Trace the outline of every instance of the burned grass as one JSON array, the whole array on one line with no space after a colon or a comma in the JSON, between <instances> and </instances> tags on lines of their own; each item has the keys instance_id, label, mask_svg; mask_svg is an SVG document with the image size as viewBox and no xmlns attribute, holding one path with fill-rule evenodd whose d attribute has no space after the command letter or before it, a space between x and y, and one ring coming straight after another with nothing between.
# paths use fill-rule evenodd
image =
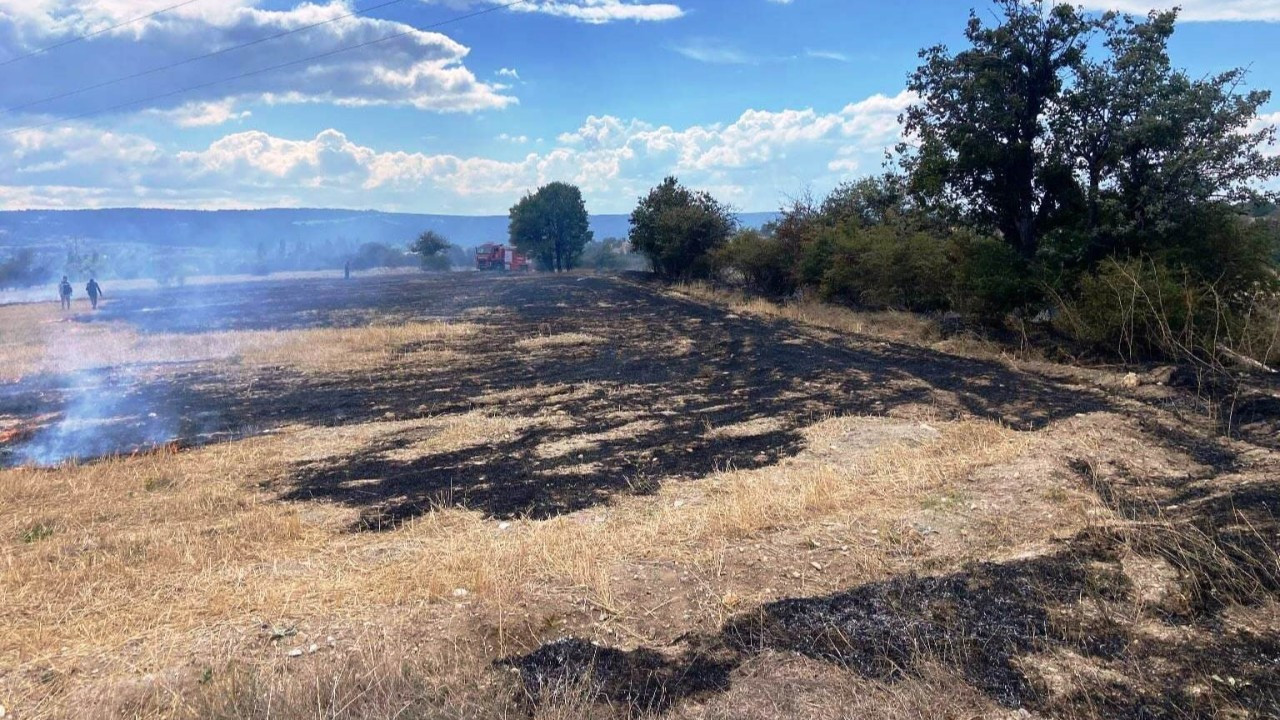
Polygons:
<instances>
[{"instance_id":1,"label":"burned grass","mask_svg":"<svg viewBox=\"0 0 1280 720\"><path fill-rule=\"evenodd\" d=\"M0 677L0 703L29 717L385 717L390 715L573 718L664 713L674 717L820 717L996 714L1013 705L1068 718L1275 715L1274 495L1277 460L1263 447L1209 437L1171 412L990 363L864 337L844 338L791 325L788 318L746 316L603 278L492 278L469 276L234 288L215 288L195 298L219 331L325 339L320 361L304 368L305 341L266 361L198 360L39 375L0 388L4 432L21 442L68 415L85 389L108 405L115 444L99 462L0 471L0 547ZM55 326L99 330L129 322L143 340L182 335L199 346L196 320L159 313L152 297L113 298L112 314ZM399 329L360 351L370 326L471 328L448 338L410 337ZM165 453L128 455L151 426ZM603 340L519 348L520 340L580 336Z\"/></svg>"},{"instance_id":2,"label":"burned grass","mask_svg":"<svg viewBox=\"0 0 1280 720\"><path fill-rule=\"evenodd\" d=\"M985 418L1029 430L1066 415L1102 408L1102 399L1061 389L1008 368L887 342L847 347L800 333L783 321L744 317L603 278L493 279L469 275L459 279L403 278L355 283L314 282L285 294L276 283L211 288L178 312L155 312L156 298L119 299L92 322L129 322L145 333L182 333L202 313L199 327L242 331L270 329L313 334L318 363L344 347L337 330L307 330L326 323L341 328L371 313L419 323L426 314L468 315L469 321L450 336L451 361L361 363L349 356L349 368L305 374L282 362L233 372L198 365L102 371L85 391L81 376L39 376L2 390L0 414L23 419L50 412L75 418L80 397L109 407L117 423L92 434L84 447L52 453L86 459L172 439L195 446L296 424L333 425L467 413L490 398L543 386L568 390L533 402L505 401L497 406L504 415L527 418L558 412L571 426L535 424L526 432L468 449L404 459L408 438L390 438L340 462L301 464L282 496L335 501L361 509L364 527L386 528L426 512L446 494L456 503L496 517L547 517L599 504L619 493L649 492L661 481L702 476L717 469L765 467L800 450L798 429L830 415L911 415L924 406L934 415ZM386 333L386 353L412 353L409 332ZM667 348L678 341L695 341L689 352L673 356ZM33 455L10 445L5 456L11 464ZM576 445L580 450L548 457L547 447ZM597 468L588 476L558 472L568 466ZM495 305L510 309L507 313L465 311ZM376 479L352 493L352 481ZM750 434L722 428L767 428Z\"/></svg>"},{"instance_id":3,"label":"burned grass","mask_svg":"<svg viewBox=\"0 0 1280 720\"><path fill-rule=\"evenodd\" d=\"M664 656L646 648L624 653L567 639L506 662L521 668L524 696L535 702L548 696L548 687L590 687L596 702L629 702L635 711L650 712L681 700L726 690L733 670L765 652L795 653L883 683L920 679L922 671L945 667L1002 706L1036 709L1050 716L1112 718L1170 718L1271 717L1280 711L1280 632L1226 629L1197 613L1191 628L1174 635L1149 634L1131 611L1134 588L1120 561L1121 541L1091 531L1079 537L1065 551L1029 559L976 564L950 575L917 578L904 576L821 597L782 600L730 620L717 635L691 638ZM1250 602L1276 597L1274 591L1249 594ZM1164 529L1166 535L1184 532L1175 526Z\"/></svg>"}]
</instances>

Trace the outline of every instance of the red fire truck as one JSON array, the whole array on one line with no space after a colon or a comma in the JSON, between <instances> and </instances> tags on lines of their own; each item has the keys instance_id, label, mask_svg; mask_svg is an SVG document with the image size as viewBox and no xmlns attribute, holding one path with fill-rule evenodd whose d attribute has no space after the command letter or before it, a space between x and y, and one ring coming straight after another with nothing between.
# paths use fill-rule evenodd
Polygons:
<instances>
[{"instance_id":1,"label":"red fire truck","mask_svg":"<svg viewBox=\"0 0 1280 720\"><path fill-rule=\"evenodd\" d=\"M487 243L476 248L476 268L481 271L494 270L529 271L533 269L529 258L512 247L503 244Z\"/></svg>"}]
</instances>

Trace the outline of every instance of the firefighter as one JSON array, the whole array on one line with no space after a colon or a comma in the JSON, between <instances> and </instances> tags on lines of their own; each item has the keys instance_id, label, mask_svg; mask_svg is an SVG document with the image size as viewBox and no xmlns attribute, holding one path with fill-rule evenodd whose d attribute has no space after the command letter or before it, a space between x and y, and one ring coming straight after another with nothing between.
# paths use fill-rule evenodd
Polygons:
<instances>
[{"instance_id":1,"label":"firefighter","mask_svg":"<svg viewBox=\"0 0 1280 720\"><path fill-rule=\"evenodd\" d=\"M104 294L100 286L93 277L92 277L86 286L86 291L90 300L92 309L96 310L98 303L99 297L104 295Z\"/></svg>"},{"instance_id":2,"label":"firefighter","mask_svg":"<svg viewBox=\"0 0 1280 720\"><path fill-rule=\"evenodd\" d=\"M71 299L73 290L71 285L67 276L63 276L59 286L59 295L62 309L67 310L71 309Z\"/></svg>"}]
</instances>

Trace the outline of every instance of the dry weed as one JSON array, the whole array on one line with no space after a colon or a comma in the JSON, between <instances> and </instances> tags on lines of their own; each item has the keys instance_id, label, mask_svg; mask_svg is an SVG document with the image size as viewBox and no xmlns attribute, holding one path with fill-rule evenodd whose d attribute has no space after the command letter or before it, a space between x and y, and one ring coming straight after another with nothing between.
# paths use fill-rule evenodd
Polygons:
<instances>
[{"instance_id":1,"label":"dry weed","mask_svg":"<svg viewBox=\"0 0 1280 720\"><path fill-rule=\"evenodd\" d=\"M522 350L543 350L600 344L604 342L604 338L584 333L571 332L558 334L544 335L520 340L515 343L516 348Z\"/></svg>"}]
</instances>

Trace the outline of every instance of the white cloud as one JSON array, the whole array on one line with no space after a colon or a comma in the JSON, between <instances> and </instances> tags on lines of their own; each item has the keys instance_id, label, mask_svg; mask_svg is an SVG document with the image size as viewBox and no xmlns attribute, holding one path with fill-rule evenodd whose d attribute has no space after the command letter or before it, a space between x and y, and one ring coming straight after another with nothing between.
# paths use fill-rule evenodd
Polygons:
<instances>
[{"instance_id":1,"label":"white cloud","mask_svg":"<svg viewBox=\"0 0 1280 720\"><path fill-rule=\"evenodd\" d=\"M1280 111L1268 114L1262 114L1255 118L1247 129L1247 132L1254 133L1270 128L1273 129L1280 128ZM1271 157L1280 156L1280 143L1274 143L1262 148L1263 154Z\"/></svg>"},{"instance_id":2,"label":"white cloud","mask_svg":"<svg viewBox=\"0 0 1280 720\"><path fill-rule=\"evenodd\" d=\"M1181 20L1194 22L1227 21L1255 21L1280 22L1280 0L1183 0L1162 3L1149 0L1084 0L1083 5L1088 10L1116 10L1144 17L1154 7L1166 9L1181 5L1182 11L1179 16Z\"/></svg>"},{"instance_id":3,"label":"white cloud","mask_svg":"<svg viewBox=\"0 0 1280 720\"><path fill-rule=\"evenodd\" d=\"M172 110L154 111L155 114L167 119L178 127L187 128L216 126L246 119L253 114L249 110L237 111L235 99L229 98L221 101L189 103Z\"/></svg>"},{"instance_id":4,"label":"white cloud","mask_svg":"<svg viewBox=\"0 0 1280 720\"><path fill-rule=\"evenodd\" d=\"M399 105L440 112L471 111L502 108L517 102L498 85L482 82L463 64L469 49L442 34L419 31L401 23L363 17L336 19L353 12L352 0L330 0L324 4L304 3L286 11L256 8L257 0L198 3L59 49L57 64L33 57L9 66L6 81L0 88L0 107L19 106L55 95L51 88L76 89L76 78L68 79L65 67L104 68L84 84L131 75L187 58L325 21L333 22L234 52L24 110L53 117L77 115L187 87L200 86L254 70L271 67L396 35L400 36L375 45L141 104L129 111L168 110L187 105L261 101L353 105ZM68 34L104 27L172 2L155 0L0 0L0 55L16 55L66 38Z\"/></svg>"},{"instance_id":5,"label":"white cloud","mask_svg":"<svg viewBox=\"0 0 1280 720\"><path fill-rule=\"evenodd\" d=\"M808 58L829 60L846 63L851 62L851 58L847 54L836 51L826 50L822 50L808 49L805 53Z\"/></svg>"},{"instance_id":6,"label":"white cloud","mask_svg":"<svg viewBox=\"0 0 1280 720\"><path fill-rule=\"evenodd\" d=\"M719 40L704 38L693 38L672 47L676 52L684 56L697 61L712 64L753 64L757 59L743 51Z\"/></svg>"},{"instance_id":7,"label":"white cloud","mask_svg":"<svg viewBox=\"0 0 1280 720\"><path fill-rule=\"evenodd\" d=\"M746 110L733 122L675 128L609 116L590 117L578 128L514 160L378 149L331 128L311 138L284 138L256 130L231 133L201 148L172 152L141 136L107 133L82 123L51 131L35 130L0 137L0 160L22 171L0 174L21 183L0 189L0 205L11 208L86 205L212 207L294 205L357 207L460 213L503 213L523 192L556 179L581 185L593 212L627 212L637 197L667 174L677 174L689 185L712 190L747 211L775 208L784 197L806 187L829 188L852 173L874 168L899 135L896 116L913 98L905 92L892 96L877 95L828 113L812 109ZM523 145L528 137L507 135L499 139Z\"/></svg>"},{"instance_id":8,"label":"white cloud","mask_svg":"<svg viewBox=\"0 0 1280 720\"><path fill-rule=\"evenodd\" d=\"M643 2L636 0L533 0L511 7L513 11L542 13L573 19L592 24L602 24L619 21L666 21L683 17L685 11L677 4L657 2Z\"/></svg>"},{"instance_id":9,"label":"white cloud","mask_svg":"<svg viewBox=\"0 0 1280 720\"><path fill-rule=\"evenodd\" d=\"M517 70L510 68L501 68L494 73L499 76L515 80L521 80Z\"/></svg>"}]
</instances>

